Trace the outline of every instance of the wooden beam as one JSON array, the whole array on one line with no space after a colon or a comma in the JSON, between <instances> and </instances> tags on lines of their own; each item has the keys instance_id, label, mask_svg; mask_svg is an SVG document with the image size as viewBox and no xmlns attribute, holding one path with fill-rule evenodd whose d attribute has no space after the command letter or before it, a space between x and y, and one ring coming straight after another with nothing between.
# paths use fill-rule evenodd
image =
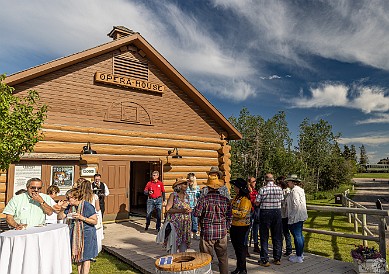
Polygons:
<instances>
[{"instance_id":1,"label":"wooden beam","mask_svg":"<svg viewBox=\"0 0 389 274\"><path fill-rule=\"evenodd\" d=\"M151 137L147 138L143 137L123 136L115 135L100 134L90 133L82 133L66 131L44 131L44 141L57 141L64 142L85 143L90 142L96 144L110 144L123 145L146 146L152 147L179 148L185 148L207 150L217 150L221 147L219 144L211 143L207 143L195 141L179 140L164 139L157 137Z\"/></svg>"},{"instance_id":2,"label":"wooden beam","mask_svg":"<svg viewBox=\"0 0 389 274\"><path fill-rule=\"evenodd\" d=\"M210 170L210 167L208 166L178 166L164 165L163 167L163 171L166 172L188 172L186 173L192 172L196 174L196 176L198 172L206 172Z\"/></svg>"},{"instance_id":3,"label":"wooden beam","mask_svg":"<svg viewBox=\"0 0 389 274\"><path fill-rule=\"evenodd\" d=\"M6 191L6 183L0 183L0 193L5 193Z\"/></svg>"},{"instance_id":4,"label":"wooden beam","mask_svg":"<svg viewBox=\"0 0 389 274\"><path fill-rule=\"evenodd\" d=\"M220 164L227 163L230 159L231 155L232 154L228 153L223 155L219 157L218 156L218 160Z\"/></svg>"},{"instance_id":5,"label":"wooden beam","mask_svg":"<svg viewBox=\"0 0 389 274\"><path fill-rule=\"evenodd\" d=\"M122 145L118 146L112 145L93 144L92 148L99 154L134 155L162 156L167 156L169 148L161 148L138 146ZM39 153L74 153L80 153L84 144L82 143L69 143L61 142L41 141L36 144L34 148L34 152ZM216 151L194 150L184 149L180 149L179 154L184 157L192 157L217 158L218 154Z\"/></svg>"},{"instance_id":6,"label":"wooden beam","mask_svg":"<svg viewBox=\"0 0 389 274\"><path fill-rule=\"evenodd\" d=\"M168 165L168 163L172 165L170 166L184 166L182 165L189 166L194 166L205 165L210 167L213 166L218 166L218 162L217 158L212 159L200 158L190 158L174 159L170 157L169 158L167 162L167 157L166 157L162 159L163 164Z\"/></svg>"},{"instance_id":7,"label":"wooden beam","mask_svg":"<svg viewBox=\"0 0 389 274\"><path fill-rule=\"evenodd\" d=\"M123 130L107 129L91 127L81 127L60 125L44 124L43 127L44 129L48 129L66 131L93 133L117 135L150 138L159 138L177 140L183 140L201 142L206 142L219 144L223 146L226 142L225 140L221 140L218 138L214 138L195 136L188 135L168 134L159 133L137 132Z\"/></svg>"},{"instance_id":8,"label":"wooden beam","mask_svg":"<svg viewBox=\"0 0 389 274\"><path fill-rule=\"evenodd\" d=\"M0 175L0 183L5 183L6 182L6 178L8 177L2 175L1 177Z\"/></svg>"}]
</instances>

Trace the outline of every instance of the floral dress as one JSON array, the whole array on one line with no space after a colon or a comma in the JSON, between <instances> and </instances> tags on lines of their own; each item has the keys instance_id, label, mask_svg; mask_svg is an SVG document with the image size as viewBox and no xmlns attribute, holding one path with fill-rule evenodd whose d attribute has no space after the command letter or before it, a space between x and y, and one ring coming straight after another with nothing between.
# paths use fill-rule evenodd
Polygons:
<instances>
[{"instance_id":1,"label":"floral dress","mask_svg":"<svg viewBox=\"0 0 389 274\"><path fill-rule=\"evenodd\" d=\"M177 235L176 240L177 238L176 246L179 247L182 243L186 243L187 247L190 248L191 236L191 214L175 213L167 213L165 222L170 222L174 226ZM189 198L187 194L185 194L185 198L183 202L175 191L174 196L173 204L172 208L177 209L190 208L189 202ZM166 247L166 240L163 245Z\"/></svg>"}]
</instances>

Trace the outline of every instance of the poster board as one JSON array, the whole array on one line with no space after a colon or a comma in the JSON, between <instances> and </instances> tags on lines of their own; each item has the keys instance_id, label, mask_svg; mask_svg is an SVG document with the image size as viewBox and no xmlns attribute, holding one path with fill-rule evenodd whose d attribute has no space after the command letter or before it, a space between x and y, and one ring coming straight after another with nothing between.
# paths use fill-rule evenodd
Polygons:
<instances>
[{"instance_id":1,"label":"poster board","mask_svg":"<svg viewBox=\"0 0 389 274\"><path fill-rule=\"evenodd\" d=\"M14 192L14 196L16 192L21 189L26 189L26 184L29 179L33 178L37 178L41 179L42 173L42 166L40 165L19 164L15 164L14 186L13 190Z\"/></svg>"},{"instance_id":2,"label":"poster board","mask_svg":"<svg viewBox=\"0 0 389 274\"><path fill-rule=\"evenodd\" d=\"M74 179L74 166L64 165L53 165L51 168L51 185L55 185L59 187L60 191L61 192L57 195L65 195L67 191L71 189L73 185Z\"/></svg>"}]
</instances>

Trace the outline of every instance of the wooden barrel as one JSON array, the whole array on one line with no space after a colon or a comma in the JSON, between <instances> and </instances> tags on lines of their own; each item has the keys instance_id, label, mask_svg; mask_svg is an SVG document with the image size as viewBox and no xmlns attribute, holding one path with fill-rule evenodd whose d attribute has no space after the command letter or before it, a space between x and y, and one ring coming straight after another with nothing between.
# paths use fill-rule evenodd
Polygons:
<instances>
[{"instance_id":1,"label":"wooden barrel","mask_svg":"<svg viewBox=\"0 0 389 274\"><path fill-rule=\"evenodd\" d=\"M212 273L211 266L212 257L208 253L192 252L182 252L184 253L179 253L167 255L157 259L155 263L156 274L178 274L182 273L189 274L208 274Z\"/></svg>"}]
</instances>

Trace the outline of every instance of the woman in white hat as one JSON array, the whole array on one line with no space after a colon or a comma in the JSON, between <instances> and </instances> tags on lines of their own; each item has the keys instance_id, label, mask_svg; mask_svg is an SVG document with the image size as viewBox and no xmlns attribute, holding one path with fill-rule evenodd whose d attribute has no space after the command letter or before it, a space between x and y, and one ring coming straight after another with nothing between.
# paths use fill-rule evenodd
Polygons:
<instances>
[{"instance_id":1,"label":"woman in white hat","mask_svg":"<svg viewBox=\"0 0 389 274\"><path fill-rule=\"evenodd\" d=\"M290 256L289 261L298 263L302 263L303 261L304 237L302 232L303 226L304 221L306 221L308 217L306 206L306 202L305 193L303 189L299 185L302 181L297 177L298 176L294 174L285 179L291 191L287 198L286 205L287 203L287 213L289 229L292 234L294 241L296 252L296 256Z\"/></svg>"}]
</instances>

